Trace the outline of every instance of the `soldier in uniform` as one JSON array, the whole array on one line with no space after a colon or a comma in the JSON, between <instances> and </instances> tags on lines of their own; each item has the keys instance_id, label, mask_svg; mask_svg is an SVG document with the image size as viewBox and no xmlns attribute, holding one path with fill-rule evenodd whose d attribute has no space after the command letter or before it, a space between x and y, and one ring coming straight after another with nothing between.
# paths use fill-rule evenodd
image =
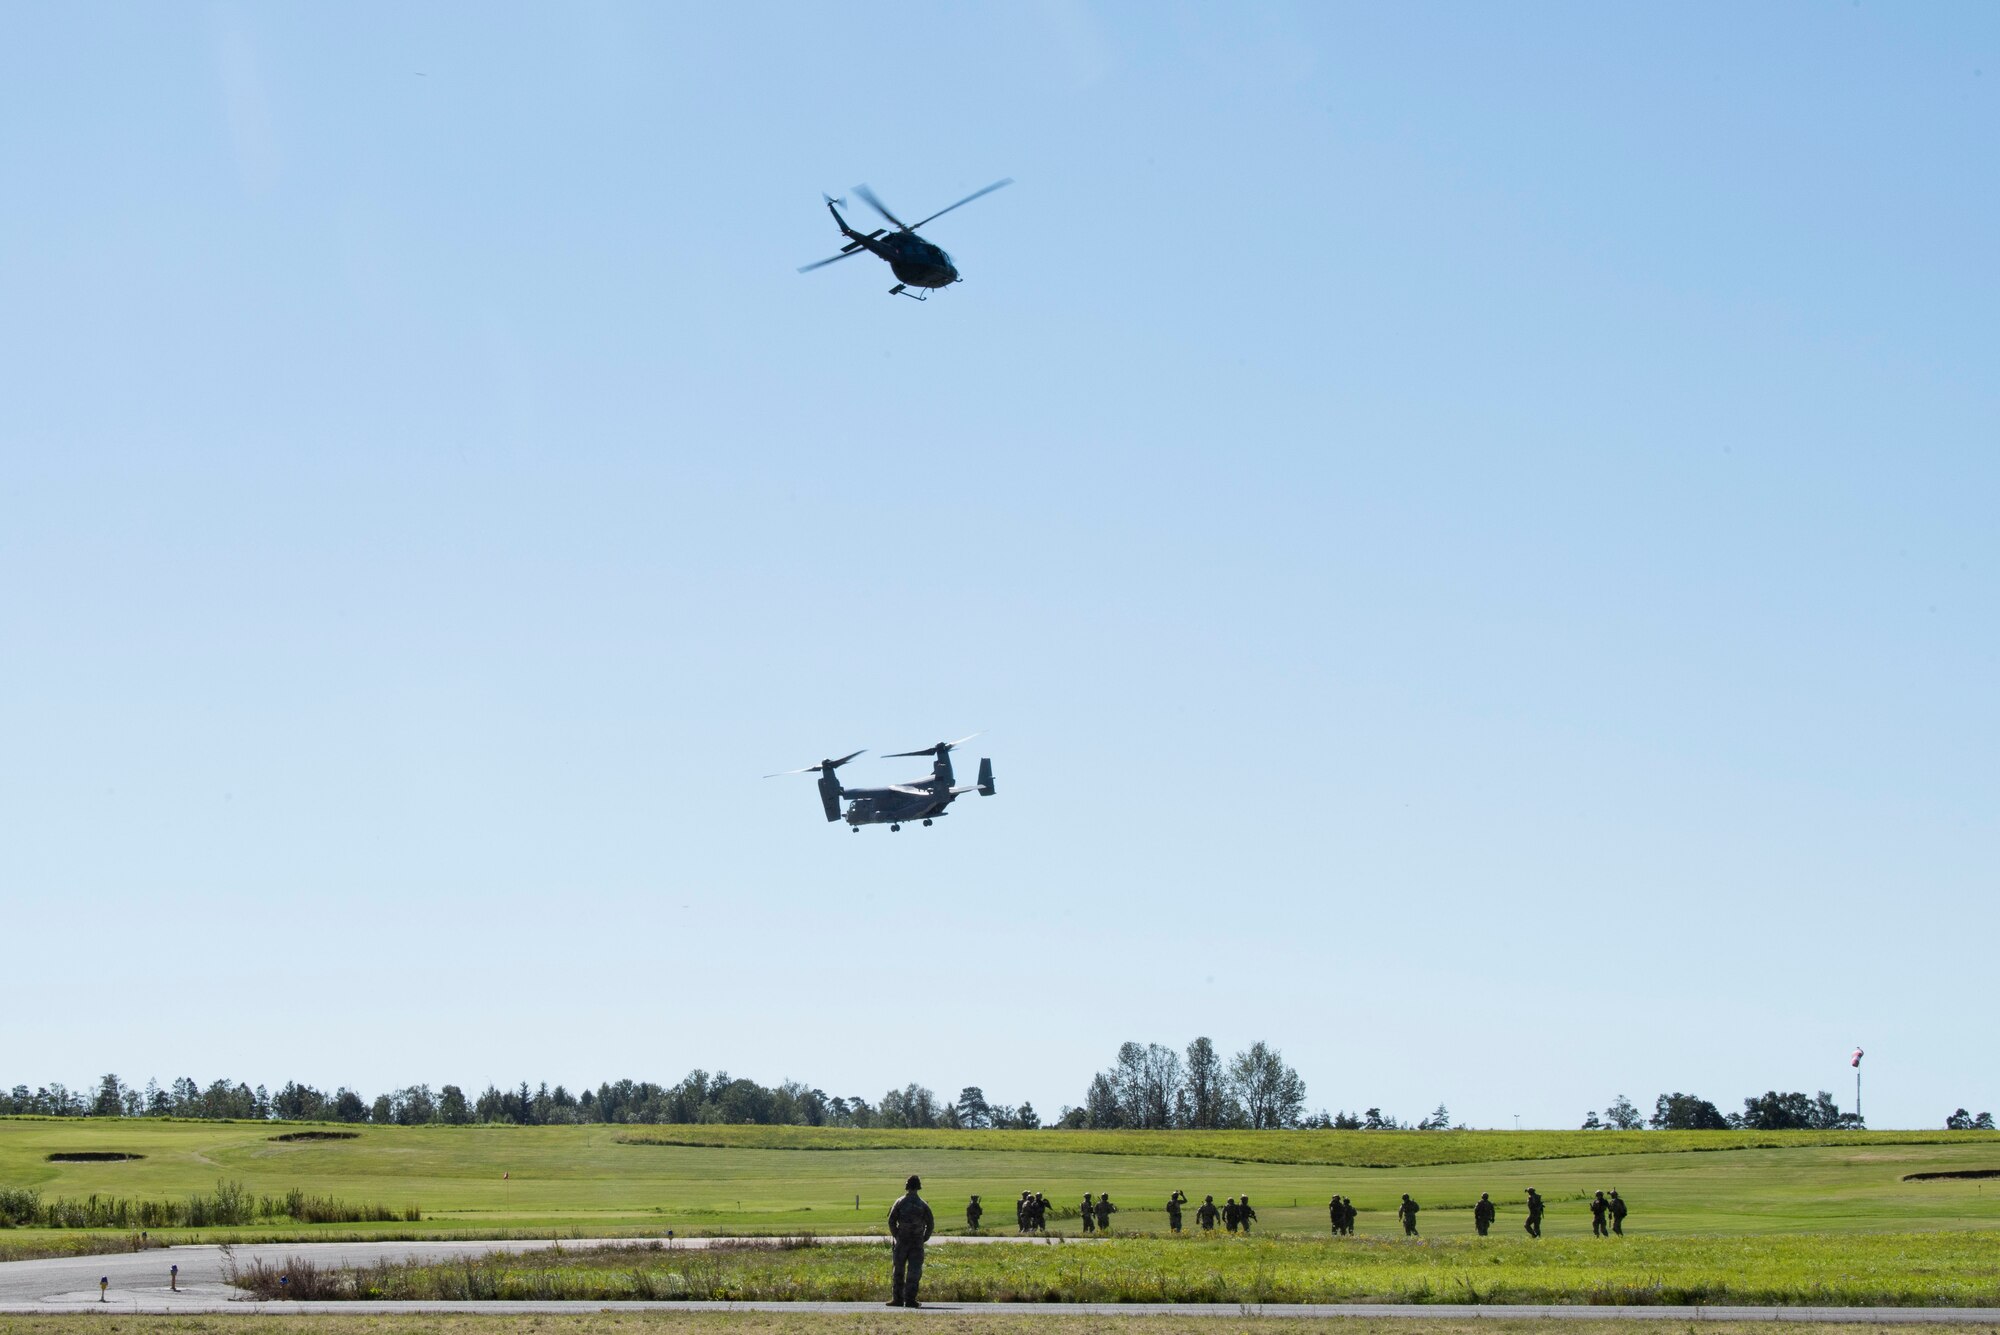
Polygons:
<instances>
[{"instance_id":1,"label":"soldier in uniform","mask_svg":"<svg viewBox=\"0 0 2000 1335\"><path fill-rule=\"evenodd\" d=\"M1609 1192L1609 1210L1611 1218L1611 1228L1614 1235L1622 1236L1622 1223L1628 1212L1628 1208L1625 1202L1615 1189Z\"/></svg>"},{"instance_id":2,"label":"soldier in uniform","mask_svg":"<svg viewBox=\"0 0 2000 1335\"><path fill-rule=\"evenodd\" d=\"M1204 1232L1212 1232L1215 1228L1218 1217L1220 1213L1213 1200L1212 1194L1205 1195L1204 1202L1197 1210L1197 1222Z\"/></svg>"},{"instance_id":3,"label":"soldier in uniform","mask_svg":"<svg viewBox=\"0 0 2000 1335\"><path fill-rule=\"evenodd\" d=\"M1177 1188L1171 1193L1166 1206L1170 1231L1176 1235L1182 1232L1182 1208L1187 1199L1186 1194Z\"/></svg>"},{"instance_id":4,"label":"soldier in uniform","mask_svg":"<svg viewBox=\"0 0 2000 1335\"><path fill-rule=\"evenodd\" d=\"M920 1177L913 1174L906 1180L906 1193L893 1206L888 1217L889 1230L893 1239L892 1298L887 1306L920 1307L917 1296L923 1266L925 1245L934 1231L935 1223L931 1208L918 1194L921 1187Z\"/></svg>"},{"instance_id":5,"label":"soldier in uniform","mask_svg":"<svg viewBox=\"0 0 2000 1335\"><path fill-rule=\"evenodd\" d=\"M1247 1193L1240 1198L1238 1206L1240 1224L1243 1232L1247 1235L1251 1230L1251 1223L1258 1217L1250 1204Z\"/></svg>"},{"instance_id":6,"label":"soldier in uniform","mask_svg":"<svg viewBox=\"0 0 2000 1335\"><path fill-rule=\"evenodd\" d=\"M1526 1189L1526 1201L1527 1215L1524 1224L1525 1231L1533 1238L1539 1238L1541 1234L1541 1223L1545 1207L1542 1199L1533 1187Z\"/></svg>"},{"instance_id":7,"label":"soldier in uniform","mask_svg":"<svg viewBox=\"0 0 2000 1335\"><path fill-rule=\"evenodd\" d=\"M1403 1193L1397 1213L1402 1223L1406 1236L1418 1236L1417 1223L1417 1215L1420 1208L1408 1193Z\"/></svg>"},{"instance_id":8,"label":"soldier in uniform","mask_svg":"<svg viewBox=\"0 0 2000 1335\"><path fill-rule=\"evenodd\" d=\"M1047 1216L1051 1205L1045 1194L1038 1191L1034 1195L1032 1215L1033 1226L1036 1231L1046 1234L1047 1228Z\"/></svg>"},{"instance_id":9,"label":"soldier in uniform","mask_svg":"<svg viewBox=\"0 0 2000 1335\"><path fill-rule=\"evenodd\" d=\"M1080 1208L1080 1214L1083 1233L1088 1234L1095 1232L1095 1210L1092 1193L1085 1192Z\"/></svg>"},{"instance_id":10,"label":"soldier in uniform","mask_svg":"<svg viewBox=\"0 0 2000 1335\"><path fill-rule=\"evenodd\" d=\"M1020 1195L1016 1202L1017 1223L1017 1232L1025 1234L1028 1230L1031 1193L1025 1190Z\"/></svg>"},{"instance_id":11,"label":"soldier in uniform","mask_svg":"<svg viewBox=\"0 0 2000 1335\"><path fill-rule=\"evenodd\" d=\"M983 1211L979 1195L975 1194L970 1197L966 1210L966 1218L968 1230L974 1232L979 1231L980 1221Z\"/></svg>"},{"instance_id":12,"label":"soldier in uniform","mask_svg":"<svg viewBox=\"0 0 2000 1335\"><path fill-rule=\"evenodd\" d=\"M1350 1197L1342 1196L1342 1202L1344 1231L1349 1237L1354 1235L1358 1212Z\"/></svg>"},{"instance_id":13,"label":"soldier in uniform","mask_svg":"<svg viewBox=\"0 0 2000 1335\"><path fill-rule=\"evenodd\" d=\"M1330 1226L1332 1234L1336 1236L1341 1235L1343 1219L1340 1196L1336 1194L1331 1197L1329 1203Z\"/></svg>"},{"instance_id":14,"label":"soldier in uniform","mask_svg":"<svg viewBox=\"0 0 2000 1335\"><path fill-rule=\"evenodd\" d=\"M1110 1232L1110 1217L1118 1208L1110 1201L1108 1193L1100 1193L1096 1209L1098 1227L1100 1232Z\"/></svg>"},{"instance_id":15,"label":"soldier in uniform","mask_svg":"<svg viewBox=\"0 0 2000 1335\"><path fill-rule=\"evenodd\" d=\"M1594 1195L1590 1203L1593 1236L1609 1236L1606 1220L1608 1205L1604 1191L1599 1190Z\"/></svg>"},{"instance_id":16,"label":"soldier in uniform","mask_svg":"<svg viewBox=\"0 0 2000 1335\"><path fill-rule=\"evenodd\" d=\"M1480 1197L1474 1208L1473 1217L1478 1236L1485 1237L1495 1216L1495 1208L1486 1192L1482 1192Z\"/></svg>"},{"instance_id":17,"label":"soldier in uniform","mask_svg":"<svg viewBox=\"0 0 2000 1335\"><path fill-rule=\"evenodd\" d=\"M1222 1211L1225 1228L1228 1233L1233 1234L1237 1231L1241 1217L1236 1198L1232 1196L1227 1199Z\"/></svg>"}]
</instances>

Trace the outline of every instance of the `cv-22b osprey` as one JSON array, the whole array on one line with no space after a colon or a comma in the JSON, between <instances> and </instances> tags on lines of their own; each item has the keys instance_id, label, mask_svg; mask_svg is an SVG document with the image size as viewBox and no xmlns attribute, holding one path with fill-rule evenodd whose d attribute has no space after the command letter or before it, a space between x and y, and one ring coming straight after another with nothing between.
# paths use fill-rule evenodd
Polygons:
<instances>
[{"instance_id":1,"label":"cv-22b osprey","mask_svg":"<svg viewBox=\"0 0 2000 1335\"><path fill-rule=\"evenodd\" d=\"M990 758L981 758L976 784L957 786L949 753L979 733L968 737L909 752L893 753L884 758L931 756L934 760L931 775L904 783L874 788L844 788L834 771L865 752L860 751L782 774L819 773L818 788L827 822L845 820L856 834L864 824L888 824L891 832L899 832L904 822L920 820L923 825L931 825L934 818L948 814L946 809L958 796L972 791L988 797L996 792Z\"/></svg>"}]
</instances>

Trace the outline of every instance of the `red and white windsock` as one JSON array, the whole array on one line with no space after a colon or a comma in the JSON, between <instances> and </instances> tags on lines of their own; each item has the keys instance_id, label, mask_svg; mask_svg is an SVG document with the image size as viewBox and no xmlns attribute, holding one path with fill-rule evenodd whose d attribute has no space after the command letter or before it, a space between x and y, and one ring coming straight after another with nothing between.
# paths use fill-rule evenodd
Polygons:
<instances>
[{"instance_id":1,"label":"red and white windsock","mask_svg":"<svg viewBox=\"0 0 2000 1335\"><path fill-rule=\"evenodd\" d=\"M1858 1069L1864 1054L1862 1049L1857 1046L1853 1053L1851 1062L1851 1066Z\"/></svg>"}]
</instances>

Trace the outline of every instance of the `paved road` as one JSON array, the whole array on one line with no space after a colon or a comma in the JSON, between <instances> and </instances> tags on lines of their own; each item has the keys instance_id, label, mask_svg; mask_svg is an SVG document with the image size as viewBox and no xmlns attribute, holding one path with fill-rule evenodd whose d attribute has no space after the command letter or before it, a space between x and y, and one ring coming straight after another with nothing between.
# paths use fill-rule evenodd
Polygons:
<instances>
[{"instance_id":1,"label":"paved road","mask_svg":"<svg viewBox=\"0 0 2000 1335\"><path fill-rule=\"evenodd\" d=\"M143 1304L145 1310L213 1310L216 1303L227 1303L232 1311L260 1305L240 1302L241 1291L224 1282L224 1249L213 1244L150 1249L145 1251L0 1263L0 1312L70 1310L78 1302L99 1306L99 1278L109 1278L112 1303ZM699 1238L670 1240L640 1239L522 1239L518 1240L279 1243L234 1246L231 1254L240 1265L259 1259L275 1266L294 1258L308 1259L323 1267L374 1264L379 1261L447 1261L493 1253L541 1250L555 1246L642 1245L652 1242L678 1249L699 1250L720 1242L748 1239ZM934 1244L1054 1245L1060 1240L992 1235L936 1237ZM888 1245L884 1236L836 1235L816 1239L828 1245ZM179 1265L178 1292L169 1287L169 1266Z\"/></svg>"},{"instance_id":2,"label":"paved road","mask_svg":"<svg viewBox=\"0 0 2000 1335\"><path fill-rule=\"evenodd\" d=\"M272 1303L244 1301L223 1279L224 1259L220 1246L183 1246L144 1252L0 1263L0 1313L44 1314L93 1310L148 1314L227 1312L381 1314L432 1312L541 1313L660 1310L665 1311L725 1310L834 1313L879 1312L876 1303L537 1302L533 1301ZM1625 1307L1332 1304L932 1304L935 1311L1029 1311L1043 1314L1303 1317L1522 1318L1546 1320L1618 1318L1637 1321L1772 1320L1889 1325L1927 1322L2000 1326L2000 1308ZM589 1245L585 1240L513 1240L261 1244L235 1247L236 1260L281 1263L292 1257L307 1257L320 1265L369 1264L382 1259L446 1260L489 1253ZM937 1238L944 1245L991 1243L1022 1245L1021 1238ZM682 1239L665 1245L696 1250L721 1240ZM884 1238L821 1238L821 1242L882 1245ZM180 1292L168 1289L168 1265L180 1266ZM98 1278L109 1278L108 1302L99 1302Z\"/></svg>"}]
</instances>

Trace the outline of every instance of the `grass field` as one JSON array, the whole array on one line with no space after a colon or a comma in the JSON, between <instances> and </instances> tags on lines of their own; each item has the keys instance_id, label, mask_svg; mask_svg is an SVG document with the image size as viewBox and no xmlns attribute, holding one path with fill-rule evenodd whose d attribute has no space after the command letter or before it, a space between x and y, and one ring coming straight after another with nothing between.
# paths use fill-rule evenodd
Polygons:
<instances>
[{"instance_id":1,"label":"grass field","mask_svg":"<svg viewBox=\"0 0 2000 1335\"><path fill-rule=\"evenodd\" d=\"M1127 1237L1054 1247L932 1247L923 1282L926 1297L945 1302L1258 1303L1553 1303L1583 1305L2000 1306L2000 1251L1991 1232L1568 1239ZM888 1245L788 1244L687 1249L656 1244L554 1249L428 1264L387 1264L331 1271L298 1261L246 1268L238 1282L263 1299L514 1300L879 1301L887 1295Z\"/></svg>"},{"instance_id":2,"label":"grass field","mask_svg":"<svg viewBox=\"0 0 2000 1335\"><path fill-rule=\"evenodd\" d=\"M961 1229L968 1194L981 1193L988 1205L987 1225L1012 1231L1011 1200L1025 1186L1043 1190L1067 1212L1084 1191L1111 1191L1120 1237L1091 1249L935 1251L931 1277L938 1293L969 1299L1052 1294L1087 1299L1295 1300L1377 1298L1411 1300L2000 1304L2000 1179L1905 1180L1912 1174L2000 1169L2000 1133L1584 1134L1584 1133L815 1133L801 1128L515 1127L347 1128L351 1140L277 1141L300 1127L253 1123L0 1119L0 1185L47 1196L161 1198L212 1191L220 1179L277 1196L291 1189L343 1199L419 1208L421 1222L163 1231L168 1240L522 1235L599 1237L878 1232L904 1176L918 1172L946 1230ZM701 1261L708 1293L875 1297L883 1285L880 1249L818 1248ZM494 1263L487 1290L617 1297L629 1275L657 1267L579 1259ZM1219 1198L1247 1192L1260 1212L1256 1239L1166 1239L1164 1197L1174 1187ZM0 1258L82 1246L126 1246L128 1235L30 1229L0 1230ZM1589 1239L1586 1197L1597 1188L1617 1187L1633 1203L1622 1242ZM1351 1196L1362 1210L1358 1240L1326 1240L1324 1201L1333 1192ZM1523 1189L1535 1185L1549 1202L1545 1241L1531 1245L1519 1233ZM1424 1204L1421 1245L1403 1241L1392 1214L1402 1191ZM1470 1205L1485 1190L1500 1204L1495 1238L1476 1240ZM678 1292L670 1270L630 1281L630 1293ZM123 1153L143 1157L114 1162L52 1162L50 1155Z\"/></svg>"},{"instance_id":3,"label":"grass field","mask_svg":"<svg viewBox=\"0 0 2000 1335\"><path fill-rule=\"evenodd\" d=\"M1191 1329L1209 1335L1232 1335L1249 1329L1261 1335L1538 1335L1551 1329L1547 1323L1505 1319L1346 1318L1323 1319L1214 1318L1196 1322L1174 1317L1072 1315L1049 1313L954 1313L935 1310L917 1314L893 1311L860 1314L623 1312L558 1315L265 1316L0 1316L0 1335L71 1335L83 1328L95 1335L368 1335L514 1335L527 1330L539 1335L869 1335L918 1329L929 1335L1176 1335ZM1965 1335L1984 1328L1933 1324L1864 1325L1758 1321L1701 1323L1698 1335L1864 1335L1871 1331L1893 1331L1901 1335ZM1659 1328L1615 1321L1565 1320L1556 1329L1567 1335L1645 1335ZM1693 1329L1674 1322L1661 1335Z\"/></svg>"},{"instance_id":4,"label":"grass field","mask_svg":"<svg viewBox=\"0 0 2000 1335\"><path fill-rule=\"evenodd\" d=\"M2000 1168L2000 1133L1285 1133L855 1133L748 1127L360 1127L354 1140L278 1142L292 1124L0 1118L0 1187L37 1189L44 1197L170 1197L213 1190L219 1179L238 1181L254 1193L305 1192L422 1210L423 1222L200 1231L203 1237L473 1235L491 1232L616 1236L687 1233L876 1231L908 1172L920 1172L943 1226L962 1227L962 1204L974 1191L986 1198L988 1225L1012 1229L1010 1202L1022 1188L1036 1188L1067 1209L1086 1191L1112 1193L1122 1231L1163 1230L1165 1195L1178 1186L1195 1198L1250 1193L1262 1232L1321 1233L1326 1198L1336 1191L1357 1202L1363 1235L1392 1233L1394 1204L1405 1190L1422 1202L1425 1236L1470 1235L1470 1205L1485 1190L1500 1204L1499 1236L1518 1233L1524 1187L1535 1185L1548 1201L1550 1238L1588 1234L1587 1193L1615 1185L1633 1204L1627 1230L1639 1235L1982 1229L2000 1227L2000 1179L1905 1181L1907 1173ZM143 1154L125 1162L57 1163L49 1155L78 1152ZM32 1230L0 1230L0 1249L18 1248ZM717 1145L651 1144L655 1139L712 1139ZM1398 1159L1421 1161L1390 1168L1355 1166Z\"/></svg>"}]
</instances>

